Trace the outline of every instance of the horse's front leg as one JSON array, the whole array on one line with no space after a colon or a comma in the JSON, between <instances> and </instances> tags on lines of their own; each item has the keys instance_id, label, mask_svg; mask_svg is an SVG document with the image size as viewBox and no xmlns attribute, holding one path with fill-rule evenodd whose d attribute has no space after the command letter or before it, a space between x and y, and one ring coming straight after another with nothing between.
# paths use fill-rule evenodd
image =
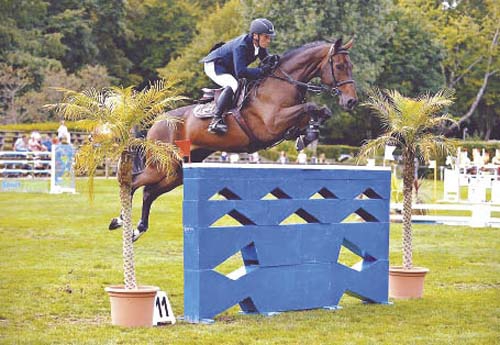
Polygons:
<instances>
[{"instance_id":1,"label":"horse's front leg","mask_svg":"<svg viewBox=\"0 0 500 345\"><path fill-rule=\"evenodd\" d=\"M123 224L122 211L121 209L119 217L112 218L108 228L110 230L114 230L120 228ZM137 188L132 188L131 195L132 200L133 198L133 196Z\"/></svg>"},{"instance_id":2,"label":"horse's front leg","mask_svg":"<svg viewBox=\"0 0 500 345\"><path fill-rule=\"evenodd\" d=\"M311 117L320 112L322 108L318 105L312 102L308 102L299 104L289 107L281 109L273 118L274 121L271 126L267 125L270 132L276 135L280 134L292 127L302 128L306 127Z\"/></svg>"},{"instance_id":3,"label":"horse's front leg","mask_svg":"<svg viewBox=\"0 0 500 345\"><path fill-rule=\"evenodd\" d=\"M306 130L305 135L303 138L304 147L311 143L319 138L319 133L321 124L325 122L329 118L333 115L331 111L327 106L322 106L319 110L311 112L311 118L308 126Z\"/></svg>"},{"instance_id":4,"label":"horse's front leg","mask_svg":"<svg viewBox=\"0 0 500 345\"><path fill-rule=\"evenodd\" d=\"M308 102L283 109L276 118L280 120L277 123L277 127L281 127L284 123L286 125L287 129L291 127L305 128L305 134L301 134L297 139L296 147L299 151L303 149L308 145L319 137L319 127L325 120L329 118L332 114L329 108L325 106L320 106L312 102Z\"/></svg>"}]
</instances>

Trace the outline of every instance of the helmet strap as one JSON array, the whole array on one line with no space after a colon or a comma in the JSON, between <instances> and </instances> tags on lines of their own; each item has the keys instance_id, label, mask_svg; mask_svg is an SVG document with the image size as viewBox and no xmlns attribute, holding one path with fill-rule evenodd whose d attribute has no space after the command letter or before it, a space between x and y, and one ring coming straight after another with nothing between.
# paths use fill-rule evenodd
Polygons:
<instances>
[{"instance_id":1,"label":"helmet strap","mask_svg":"<svg viewBox=\"0 0 500 345\"><path fill-rule=\"evenodd\" d=\"M257 43L257 47L261 48L260 43L260 34L257 33L252 33L252 36L255 34L257 35L257 39L256 39L252 37L253 40L254 46L255 44L256 43Z\"/></svg>"}]
</instances>

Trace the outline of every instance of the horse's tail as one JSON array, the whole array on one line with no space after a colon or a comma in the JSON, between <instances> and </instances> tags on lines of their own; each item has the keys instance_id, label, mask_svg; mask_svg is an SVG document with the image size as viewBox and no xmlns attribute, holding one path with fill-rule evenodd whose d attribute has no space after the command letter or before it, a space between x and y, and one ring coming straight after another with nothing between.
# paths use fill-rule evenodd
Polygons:
<instances>
[{"instance_id":1,"label":"horse's tail","mask_svg":"<svg viewBox=\"0 0 500 345\"><path fill-rule=\"evenodd\" d=\"M133 165L133 173L132 171L133 176L141 174L144 171L145 167L146 158L144 153L141 149L136 149L134 152Z\"/></svg>"}]
</instances>

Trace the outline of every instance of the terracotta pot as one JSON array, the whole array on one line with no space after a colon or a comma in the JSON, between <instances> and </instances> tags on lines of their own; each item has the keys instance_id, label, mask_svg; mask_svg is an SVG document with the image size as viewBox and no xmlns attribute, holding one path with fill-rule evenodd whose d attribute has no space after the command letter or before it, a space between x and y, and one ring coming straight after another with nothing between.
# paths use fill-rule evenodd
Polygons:
<instances>
[{"instance_id":1,"label":"terracotta pot","mask_svg":"<svg viewBox=\"0 0 500 345\"><path fill-rule=\"evenodd\" d=\"M415 267L409 270L406 270L399 266L393 266L389 268L389 297L396 299L401 299L422 298L423 294L424 282L425 276L429 271L429 269L420 267Z\"/></svg>"},{"instance_id":2,"label":"terracotta pot","mask_svg":"<svg viewBox=\"0 0 500 345\"><path fill-rule=\"evenodd\" d=\"M136 289L125 289L123 285L106 287L105 290L109 295L111 304L111 310L112 324L114 325L130 327L151 327L153 324L154 300L157 292L160 288L153 286L140 286Z\"/></svg>"}]
</instances>

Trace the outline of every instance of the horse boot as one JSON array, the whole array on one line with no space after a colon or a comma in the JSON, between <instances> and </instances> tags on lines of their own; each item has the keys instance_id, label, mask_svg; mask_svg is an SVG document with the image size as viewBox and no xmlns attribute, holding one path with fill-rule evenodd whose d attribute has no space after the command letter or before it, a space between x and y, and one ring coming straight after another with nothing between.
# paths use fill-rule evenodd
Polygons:
<instances>
[{"instance_id":1,"label":"horse boot","mask_svg":"<svg viewBox=\"0 0 500 345\"><path fill-rule=\"evenodd\" d=\"M320 121L315 120L311 119L305 135L300 135L297 139L296 143L296 147L297 151L300 151L307 147L310 143L318 139L319 137L319 131Z\"/></svg>"},{"instance_id":2,"label":"horse boot","mask_svg":"<svg viewBox=\"0 0 500 345\"><path fill-rule=\"evenodd\" d=\"M233 98L233 92L232 88L228 86L222 92L216 102L216 111L212 120L207 130L212 133L221 135L227 133L227 126L224 121L223 115L225 111L229 109L232 104Z\"/></svg>"}]
</instances>

